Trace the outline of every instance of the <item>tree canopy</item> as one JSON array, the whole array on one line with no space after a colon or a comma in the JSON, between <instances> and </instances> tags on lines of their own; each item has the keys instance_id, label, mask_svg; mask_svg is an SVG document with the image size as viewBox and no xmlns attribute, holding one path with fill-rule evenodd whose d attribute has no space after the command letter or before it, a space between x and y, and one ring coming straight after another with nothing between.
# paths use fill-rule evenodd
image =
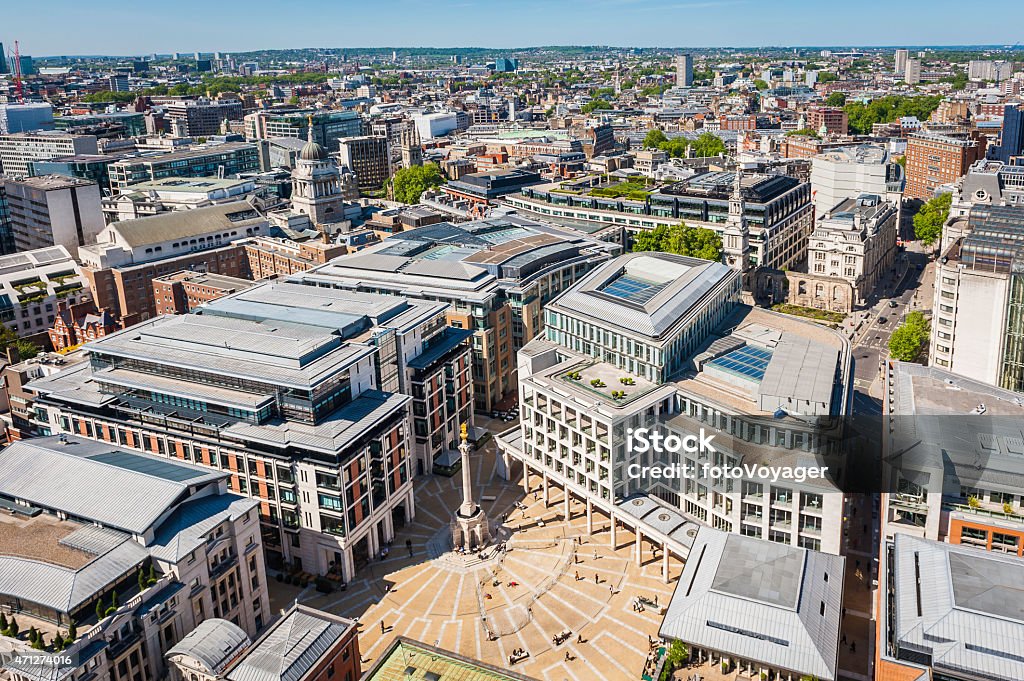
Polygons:
<instances>
[{"instance_id":1,"label":"tree canopy","mask_svg":"<svg viewBox=\"0 0 1024 681\"><path fill-rule=\"evenodd\" d=\"M908 314L904 323L895 330L891 336L889 342L890 356L894 359L902 361L913 361L917 360L928 341L929 335L929 324L923 313L919 311L915 311Z\"/></svg>"},{"instance_id":2,"label":"tree canopy","mask_svg":"<svg viewBox=\"0 0 1024 681\"><path fill-rule=\"evenodd\" d=\"M641 232L635 235L633 241L633 252L651 251L663 252L720 262L722 254L722 241L718 234L711 229L689 226L682 222L677 225L661 225L653 230Z\"/></svg>"},{"instance_id":3,"label":"tree canopy","mask_svg":"<svg viewBox=\"0 0 1024 681\"><path fill-rule=\"evenodd\" d=\"M932 246L941 236L942 228L949 215L952 197L951 193L943 193L925 203L913 218L914 234L925 246Z\"/></svg>"},{"instance_id":4,"label":"tree canopy","mask_svg":"<svg viewBox=\"0 0 1024 681\"><path fill-rule=\"evenodd\" d=\"M757 90L761 91L769 89L769 84L762 79L755 79L753 82L754 86Z\"/></svg>"},{"instance_id":5,"label":"tree canopy","mask_svg":"<svg viewBox=\"0 0 1024 681\"><path fill-rule=\"evenodd\" d=\"M6 326L0 323L0 348L5 354L9 347L13 346L17 348L19 354L22 359L30 359L39 353L40 348L34 344L26 340L19 338L16 333Z\"/></svg>"},{"instance_id":6,"label":"tree canopy","mask_svg":"<svg viewBox=\"0 0 1024 681\"><path fill-rule=\"evenodd\" d=\"M913 116L925 121L940 104L942 97L925 95L908 97L892 95L875 99L868 103L858 102L847 103L844 108L848 115L850 132L856 134L870 134L874 124L891 122L906 116Z\"/></svg>"},{"instance_id":7,"label":"tree canopy","mask_svg":"<svg viewBox=\"0 0 1024 681\"><path fill-rule=\"evenodd\" d=\"M585 104L580 110L584 113L590 113L596 110L606 110L614 108L607 100L596 98Z\"/></svg>"},{"instance_id":8,"label":"tree canopy","mask_svg":"<svg viewBox=\"0 0 1024 681\"><path fill-rule=\"evenodd\" d=\"M826 100L826 105L834 107L844 107L847 101L847 96L845 93L836 91L829 94L828 98Z\"/></svg>"},{"instance_id":9,"label":"tree canopy","mask_svg":"<svg viewBox=\"0 0 1024 681\"><path fill-rule=\"evenodd\" d=\"M793 136L803 136L812 137L816 139L820 138L818 131L812 128L801 128L803 129L793 130L786 133L786 137Z\"/></svg>"},{"instance_id":10,"label":"tree canopy","mask_svg":"<svg viewBox=\"0 0 1024 681\"><path fill-rule=\"evenodd\" d=\"M660 148L661 145L669 140L662 130L654 128L647 132L642 144L643 148Z\"/></svg>"},{"instance_id":11,"label":"tree canopy","mask_svg":"<svg viewBox=\"0 0 1024 681\"><path fill-rule=\"evenodd\" d=\"M394 200L409 204L413 204L418 202L422 193L428 189L443 185L445 181L437 164L428 163L421 166L415 166L400 169L396 172L391 181L393 185Z\"/></svg>"}]
</instances>

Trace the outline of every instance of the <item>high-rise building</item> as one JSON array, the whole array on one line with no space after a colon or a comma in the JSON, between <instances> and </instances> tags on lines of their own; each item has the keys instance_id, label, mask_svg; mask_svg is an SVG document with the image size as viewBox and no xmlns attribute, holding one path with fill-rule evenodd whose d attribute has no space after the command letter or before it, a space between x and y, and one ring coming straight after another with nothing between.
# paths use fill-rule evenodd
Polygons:
<instances>
[{"instance_id":1,"label":"high-rise building","mask_svg":"<svg viewBox=\"0 0 1024 681\"><path fill-rule=\"evenodd\" d=\"M87 344L89 361L31 383L38 426L56 433L74 433L202 466L225 478L229 489L260 502L257 520L271 568L283 565L346 583L414 516L413 477L431 468L420 459L428 450L415 444L409 412L429 414L423 437L440 439L439 449L453 445L461 422L473 423L468 334L445 326L446 304L271 281L206 304L199 313L153 319ZM439 399L440 413L428 410Z\"/></svg>"},{"instance_id":2,"label":"high-rise building","mask_svg":"<svg viewBox=\"0 0 1024 681\"><path fill-rule=\"evenodd\" d=\"M319 111L305 110L285 113L277 113L262 111L247 114L244 118L245 135L249 140L263 139L288 138L307 139L309 134L309 120L312 115L313 140L328 150L336 149L340 138L363 135L363 125L361 117L357 112L345 110L337 111Z\"/></svg>"},{"instance_id":3,"label":"high-rise building","mask_svg":"<svg viewBox=\"0 0 1024 681\"><path fill-rule=\"evenodd\" d=\"M0 608L26 631L31 627L46 634L47 644L74 625L75 632L59 655L47 656L45 677L66 680L92 674L104 679L166 679L164 655L182 636L212 620L229 624L241 639L255 638L275 616L270 607L257 501L228 491L230 472L215 470L87 437L84 427L81 435L65 428L63 435L16 442L5 449L0 471L0 495L7 508L0 548ZM19 681L41 678L39 663L26 657L5 660L5 675ZM32 650L25 644L9 638L15 652Z\"/></svg>"},{"instance_id":4,"label":"high-rise building","mask_svg":"<svg viewBox=\"0 0 1024 681\"><path fill-rule=\"evenodd\" d=\"M921 80L922 63L920 58L908 58L905 63L904 80L905 84L914 85L919 84Z\"/></svg>"},{"instance_id":5,"label":"high-rise building","mask_svg":"<svg viewBox=\"0 0 1024 681\"><path fill-rule=\"evenodd\" d=\"M126 92L130 91L129 78L126 74L118 74L108 77L108 89L112 92Z\"/></svg>"},{"instance_id":6,"label":"high-rise building","mask_svg":"<svg viewBox=\"0 0 1024 681\"><path fill-rule=\"evenodd\" d=\"M99 188L96 183L59 175L52 175L4 181L12 233L16 250L25 251L57 245L63 246L70 253L77 253L78 247L93 243L104 226Z\"/></svg>"},{"instance_id":7,"label":"high-rise building","mask_svg":"<svg viewBox=\"0 0 1024 681\"><path fill-rule=\"evenodd\" d=\"M28 55L21 55L19 61L22 76L35 75L35 69L33 57Z\"/></svg>"},{"instance_id":8,"label":"high-rise building","mask_svg":"<svg viewBox=\"0 0 1024 681\"><path fill-rule=\"evenodd\" d=\"M1000 143L989 148L988 157L1006 163L1010 163L1012 157L1024 155L1024 104L1008 104L1004 107Z\"/></svg>"},{"instance_id":9,"label":"high-rise building","mask_svg":"<svg viewBox=\"0 0 1024 681\"><path fill-rule=\"evenodd\" d=\"M0 174L11 178L26 177L30 176L29 162L82 154L98 154L97 137L90 135L75 135L60 131L48 131L43 130L36 132L0 134Z\"/></svg>"},{"instance_id":10,"label":"high-rise building","mask_svg":"<svg viewBox=\"0 0 1024 681\"><path fill-rule=\"evenodd\" d=\"M909 50L900 48L895 50L895 66L894 70L897 75L903 75L905 72L909 55Z\"/></svg>"},{"instance_id":11,"label":"high-rise building","mask_svg":"<svg viewBox=\"0 0 1024 681\"><path fill-rule=\"evenodd\" d=\"M954 183L966 174L969 168L975 161L984 158L985 150L985 142L973 139L964 134L953 135L930 132L919 132L909 135L905 156L907 178L905 196L908 198L926 200L932 198L937 187Z\"/></svg>"},{"instance_id":12,"label":"high-rise building","mask_svg":"<svg viewBox=\"0 0 1024 681\"><path fill-rule=\"evenodd\" d=\"M972 80L980 80L993 81L998 83L1009 78L1013 71L1013 63L1005 60L971 60L968 65L968 77Z\"/></svg>"},{"instance_id":13,"label":"high-rise building","mask_svg":"<svg viewBox=\"0 0 1024 681\"><path fill-rule=\"evenodd\" d=\"M0 74L4 74L9 73L7 58L3 43L0 41Z\"/></svg>"},{"instance_id":14,"label":"high-rise building","mask_svg":"<svg viewBox=\"0 0 1024 681\"><path fill-rule=\"evenodd\" d=\"M540 332L544 324L542 306L571 283L621 250L619 246L515 216L453 224L440 223L396 233L380 243L313 269L292 279L323 286L448 302L448 324L473 332L473 381L477 410L489 411L514 390L515 352Z\"/></svg>"},{"instance_id":15,"label":"high-rise building","mask_svg":"<svg viewBox=\"0 0 1024 681\"><path fill-rule=\"evenodd\" d=\"M518 60L513 58L497 58L495 61L495 71L500 73L503 72L514 72L518 67Z\"/></svg>"},{"instance_id":16,"label":"high-rise building","mask_svg":"<svg viewBox=\"0 0 1024 681\"><path fill-rule=\"evenodd\" d=\"M184 100L163 104L165 118L170 121L180 120L184 125L185 135L193 138L214 136L220 134L224 120L235 121L242 120L243 110L241 101L228 99L213 101L204 98L195 100Z\"/></svg>"},{"instance_id":17,"label":"high-rise building","mask_svg":"<svg viewBox=\"0 0 1024 681\"><path fill-rule=\"evenodd\" d=\"M844 136L848 134L848 115L842 107L809 107L806 114L806 126L818 132L824 131L828 135Z\"/></svg>"},{"instance_id":18,"label":"high-rise building","mask_svg":"<svg viewBox=\"0 0 1024 681\"><path fill-rule=\"evenodd\" d=\"M684 54L676 56L676 87L690 87L693 83L693 62L691 54Z\"/></svg>"},{"instance_id":19,"label":"high-rise building","mask_svg":"<svg viewBox=\"0 0 1024 681\"><path fill-rule=\"evenodd\" d=\"M841 417L850 410L852 360L850 343L841 333L741 303L741 272L720 263L662 253L629 253L603 264L546 305L544 336L528 343L518 354L520 425L497 438L506 471L521 462L524 482L529 472L542 476L545 500L552 484L560 488L567 509L570 497L586 502L587 532L592 532L591 516L595 510L634 531L638 547L646 540L664 550L663 577L667 578L668 552L686 559L700 525L838 555L845 525L839 481L768 483L750 478L729 481L642 474L633 464L676 466L699 472L705 460L728 466L741 458L745 465L768 459L782 466L806 456L825 462L842 434ZM716 433L713 453L695 445L666 459L633 439L644 428L666 437Z\"/></svg>"},{"instance_id":20,"label":"high-rise building","mask_svg":"<svg viewBox=\"0 0 1024 681\"><path fill-rule=\"evenodd\" d=\"M378 189L386 184L391 176L391 169L389 143L386 137L370 136L360 136L339 139L339 161L341 165L346 167L356 175L358 185L361 190Z\"/></svg>"}]
</instances>

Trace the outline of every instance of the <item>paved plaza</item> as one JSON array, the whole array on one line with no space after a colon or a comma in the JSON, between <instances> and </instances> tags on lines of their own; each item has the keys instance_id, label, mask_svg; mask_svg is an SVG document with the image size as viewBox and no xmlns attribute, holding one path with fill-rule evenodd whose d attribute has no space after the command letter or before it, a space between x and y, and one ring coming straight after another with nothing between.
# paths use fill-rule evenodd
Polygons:
<instances>
[{"instance_id":1,"label":"paved plaza","mask_svg":"<svg viewBox=\"0 0 1024 681\"><path fill-rule=\"evenodd\" d=\"M294 600L360 621L360 646L365 668L384 652L395 636L403 635L539 679L638 679L643 673L651 638L656 638L662 616L654 609L634 610L633 599L639 595L666 605L683 566L674 558L670 564L670 584L662 582L661 557L643 543L643 567L634 564L634 536L620 525L616 537L618 547L611 548L608 519L595 513L595 535L587 538L584 504L572 502L572 520L564 522L562 490L553 488L547 509L539 498L540 478L531 478L531 493L524 498L521 479L506 482L495 476L496 458L493 442L473 454L473 475L478 499L491 518L499 521L507 513L507 553L488 551L485 558L465 559L445 551L451 512L461 502L461 477L424 476L416 481L416 521L398 531L388 556L367 566L345 592L318 594L312 587L302 590L272 582L274 609L286 606ZM509 667L509 657L519 648L529 655ZM412 540L412 557L406 547L406 540ZM552 639L567 632L563 643Z\"/></svg>"}]
</instances>

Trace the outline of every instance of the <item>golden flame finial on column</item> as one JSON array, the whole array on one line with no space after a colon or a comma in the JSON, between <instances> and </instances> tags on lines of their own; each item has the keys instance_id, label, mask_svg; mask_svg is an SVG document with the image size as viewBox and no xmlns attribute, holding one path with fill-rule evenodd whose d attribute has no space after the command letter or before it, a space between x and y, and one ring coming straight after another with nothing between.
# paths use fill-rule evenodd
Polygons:
<instances>
[{"instance_id":1,"label":"golden flame finial on column","mask_svg":"<svg viewBox=\"0 0 1024 681\"><path fill-rule=\"evenodd\" d=\"M468 441L468 427L466 422L462 422L460 430L461 441Z\"/></svg>"}]
</instances>

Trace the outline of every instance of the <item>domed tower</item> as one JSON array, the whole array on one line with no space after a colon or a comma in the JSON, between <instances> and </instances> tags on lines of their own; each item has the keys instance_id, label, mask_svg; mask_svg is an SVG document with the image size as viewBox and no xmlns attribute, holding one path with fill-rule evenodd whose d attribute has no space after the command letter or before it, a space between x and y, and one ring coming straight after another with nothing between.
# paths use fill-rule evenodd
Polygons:
<instances>
[{"instance_id":1,"label":"domed tower","mask_svg":"<svg viewBox=\"0 0 1024 681\"><path fill-rule=\"evenodd\" d=\"M340 173L339 169L324 147L315 141L312 115L308 122L308 137L296 160L296 166L292 173L293 186L291 200L294 211L298 213L308 215L314 226L324 231L323 226L331 223L340 222L343 218L343 199Z\"/></svg>"}]
</instances>

